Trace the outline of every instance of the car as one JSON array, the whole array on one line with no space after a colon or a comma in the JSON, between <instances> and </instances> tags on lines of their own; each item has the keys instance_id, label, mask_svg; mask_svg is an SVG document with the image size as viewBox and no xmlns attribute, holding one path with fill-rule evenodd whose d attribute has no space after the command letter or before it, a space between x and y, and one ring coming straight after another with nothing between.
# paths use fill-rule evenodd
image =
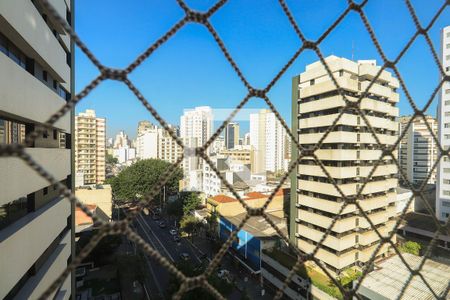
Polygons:
<instances>
[{"instance_id":1,"label":"car","mask_svg":"<svg viewBox=\"0 0 450 300\"><path fill-rule=\"evenodd\" d=\"M169 231L171 235L177 235L178 233L178 231L176 229L172 229Z\"/></svg>"},{"instance_id":2,"label":"car","mask_svg":"<svg viewBox=\"0 0 450 300\"><path fill-rule=\"evenodd\" d=\"M162 228L166 228L167 226L165 222L164 221L160 221L162 222L159 222L159 227Z\"/></svg>"},{"instance_id":3,"label":"car","mask_svg":"<svg viewBox=\"0 0 450 300\"><path fill-rule=\"evenodd\" d=\"M190 257L188 253L184 252L180 254L180 257L181 259L187 261L185 260L189 260Z\"/></svg>"},{"instance_id":4,"label":"car","mask_svg":"<svg viewBox=\"0 0 450 300\"><path fill-rule=\"evenodd\" d=\"M225 269L222 269L218 271L217 276L220 278L226 278L230 276L230 275L229 271Z\"/></svg>"},{"instance_id":5,"label":"car","mask_svg":"<svg viewBox=\"0 0 450 300\"><path fill-rule=\"evenodd\" d=\"M175 242L179 242L180 241L180 237L178 235L174 235L173 238L173 239Z\"/></svg>"}]
</instances>

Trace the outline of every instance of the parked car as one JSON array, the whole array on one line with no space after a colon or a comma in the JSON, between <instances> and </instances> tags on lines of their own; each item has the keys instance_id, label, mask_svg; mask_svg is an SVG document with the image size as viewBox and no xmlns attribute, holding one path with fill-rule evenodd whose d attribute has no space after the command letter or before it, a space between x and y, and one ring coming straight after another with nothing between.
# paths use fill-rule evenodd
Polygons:
<instances>
[{"instance_id":1,"label":"parked car","mask_svg":"<svg viewBox=\"0 0 450 300\"><path fill-rule=\"evenodd\" d=\"M175 242L179 242L180 241L180 237L178 235L174 235L173 238L173 239Z\"/></svg>"},{"instance_id":2,"label":"parked car","mask_svg":"<svg viewBox=\"0 0 450 300\"><path fill-rule=\"evenodd\" d=\"M184 260L189 260L190 257L188 253L184 252L180 254L180 258Z\"/></svg>"},{"instance_id":3,"label":"parked car","mask_svg":"<svg viewBox=\"0 0 450 300\"><path fill-rule=\"evenodd\" d=\"M162 222L159 222L159 227L162 228L166 228L167 226L165 222L164 221L160 221Z\"/></svg>"},{"instance_id":4,"label":"parked car","mask_svg":"<svg viewBox=\"0 0 450 300\"><path fill-rule=\"evenodd\" d=\"M159 214L153 214L152 219L155 220L159 220L160 218Z\"/></svg>"},{"instance_id":5,"label":"parked car","mask_svg":"<svg viewBox=\"0 0 450 300\"><path fill-rule=\"evenodd\" d=\"M172 229L169 231L171 235L177 235L178 233L178 231L176 229Z\"/></svg>"}]
</instances>

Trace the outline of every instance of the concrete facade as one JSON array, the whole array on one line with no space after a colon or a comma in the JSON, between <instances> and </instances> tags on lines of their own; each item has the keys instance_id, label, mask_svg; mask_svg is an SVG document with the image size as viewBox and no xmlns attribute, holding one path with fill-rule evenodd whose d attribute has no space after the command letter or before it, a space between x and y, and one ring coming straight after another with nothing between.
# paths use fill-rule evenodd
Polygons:
<instances>
[{"instance_id":1,"label":"concrete facade","mask_svg":"<svg viewBox=\"0 0 450 300\"><path fill-rule=\"evenodd\" d=\"M0 1L0 145L19 144L25 146L25 152L57 180L71 189L73 184L73 167L71 163L73 131L73 111L69 111L50 128L44 128L43 124L70 99L73 92L73 44L67 33L38 1L19 0L15 1ZM2 273L0 281L0 299L37 299L58 277L67 267L72 258L74 247L73 225L74 221L74 207L67 198L61 197L56 185L49 185L48 181L41 177L23 161L16 157L2 157L0 161L0 254L0 269ZM57 299L68 299L75 295L73 276L71 272L63 283L49 297ZM65 20L73 25L73 6L65 0L52 0L51 3ZM32 143L25 143L25 135L42 128L42 132Z\"/></svg>"},{"instance_id":2,"label":"concrete facade","mask_svg":"<svg viewBox=\"0 0 450 300\"><path fill-rule=\"evenodd\" d=\"M313 250L335 217L337 220L316 255L332 272L338 273L351 266L361 266L368 261L379 242L379 238L354 204L349 204L343 209L344 202L341 193L335 188L321 168L312 158L307 157L301 161L291 181L290 238L303 252L308 253ZM384 236L391 232L395 222L396 207L397 168L390 157L381 157L382 151L360 116L353 109L347 109L343 114L315 153L324 165L327 171L344 195L348 197L356 196L377 161L383 160L365 186L357 200L372 222ZM344 94L340 94L320 61L308 65L305 72L293 79L293 130L297 131L299 143L307 149L313 149L335 120L346 104L343 95L350 101L355 102L366 89L380 69L374 61L362 61L356 62L330 55L326 60ZM397 79L393 78L389 72L383 71L362 100L359 106L374 129L382 147L393 145L397 138L398 125L396 121L398 110L395 106L400 99L396 90L399 86ZM384 255L389 249L386 244L379 250L378 255ZM298 150L293 147L292 159L298 158Z\"/></svg>"},{"instance_id":3,"label":"concrete facade","mask_svg":"<svg viewBox=\"0 0 450 300\"><path fill-rule=\"evenodd\" d=\"M86 110L86 113L80 113L75 119L75 164L76 172L80 172L84 174L84 184L100 184L104 182L106 173L106 120L103 118L96 117L94 110Z\"/></svg>"},{"instance_id":4,"label":"concrete facade","mask_svg":"<svg viewBox=\"0 0 450 300\"><path fill-rule=\"evenodd\" d=\"M447 157L443 157L439 162L438 169L436 195L436 217L440 220L445 222L450 216L450 159ZM450 145L450 82L444 82L439 93L438 115L438 129L439 133L438 138L441 145L446 150ZM450 26L446 26L441 32L441 63L446 74L446 75L450 75Z\"/></svg>"},{"instance_id":5,"label":"concrete facade","mask_svg":"<svg viewBox=\"0 0 450 300\"><path fill-rule=\"evenodd\" d=\"M286 131L281 124L281 123L270 110L264 109L255 114L250 114L250 144L253 148L255 152L255 162L254 171L257 173L269 171L274 172L286 170L285 168L286 150Z\"/></svg>"},{"instance_id":6,"label":"concrete facade","mask_svg":"<svg viewBox=\"0 0 450 300\"><path fill-rule=\"evenodd\" d=\"M399 118L399 135L401 135L403 131L406 131L399 145L398 154L398 159L400 166L408 181L414 185L420 185L426 180L428 184L436 184L436 167L432 172L432 170L437 158L437 149L435 141L427 127L424 120L420 117L416 117L411 123L409 127L406 127L412 118L409 116L404 116ZM434 135L437 136L437 127L438 127L436 119L431 116L426 116L425 118ZM403 178L399 175L399 180L403 185L407 185ZM431 171L431 176L427 176Z\"/></svg>"}]
</instances>

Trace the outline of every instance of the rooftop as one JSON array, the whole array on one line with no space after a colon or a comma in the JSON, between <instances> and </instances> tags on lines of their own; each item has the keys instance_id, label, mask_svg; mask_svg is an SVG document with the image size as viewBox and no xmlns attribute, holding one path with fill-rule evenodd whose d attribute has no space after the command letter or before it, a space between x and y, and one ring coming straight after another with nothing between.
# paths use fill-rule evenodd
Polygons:
<instances>
[{"instance_id":1,"label":"rooftop","mask_svg":"<svg viewBox=\"0 0 450 300\"><path fill-rule=\"evenodd\" d=\"M275 236L279 236L273 227L261 216L254 216L248 219L243 228L243 229L255 237L262 238L269 238ZM283 210L278 211L266 212L267 215L272 222L280 229L282 233L286 236L288 235L287 228L287 222L285 218L283 218ZM229 221L234 225L238 226L246 216L246 213L242 213L234 216L226 216L225 218Z\"/></svg>"},{"instance_id":2,"label":"rooftop","mask_svg":"<svg viewBox=\"0 0 450 300\"><path fill-rule=\"evenodd\" d=\"M400 294L410 275L410 272L398 255L396 255L383 261L376 266L375 270L367 274L358 292L364 295L371 295L371 297L379 299L396 299ZM450 266L427 258L420 272L437 296L443 296L450 281ZM434 295L420 277L414 276L405 291L402 298L407 299L435 299ZM402 255L409 266L414 270L419 266L423 258L407 253L403 253ZM450 299L448 294L446 299Z\"/></svg>"}]
</instances>

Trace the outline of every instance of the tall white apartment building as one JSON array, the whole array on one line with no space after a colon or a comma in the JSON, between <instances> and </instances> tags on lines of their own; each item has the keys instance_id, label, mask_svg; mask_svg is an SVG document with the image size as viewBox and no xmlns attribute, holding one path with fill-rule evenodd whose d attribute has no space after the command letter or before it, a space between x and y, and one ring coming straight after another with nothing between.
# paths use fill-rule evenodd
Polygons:
<instances>
[{"instance_id":1,"label":"tall white apartment building","mask_svg":"<svg viewBox=\"0 0 450 300\"><path fill-rule=\"evenodd\" d=\"M184 114L180 117L180 136L182 139L185 146L191 148L200 147L206 143L212 135L213 127L213 113L211 108L207 106L203 106L201 107L197 107L193 109L185 110ZM194 155L189 156L185 155L183 162L183 168L185 179L184 185L187 189L194 190L201 190L202 178L201 179L202 169L202 159ZM211 147L208 147L208 153L212 152Z\"/></svg>"},{"instance_id":2,"label":"tall white apartment building","mask_svg":"<svg viewBox=\"0 0 450 300\"><path fill-rule=\"evenodd\" d=\"M279 120L276 117L270 110L263 109L258 112L260 113L250 114L250 145L255 149L255 161L254 172L258 173L268 171L275 172L285 170L285 165L286 131Z\"/></svg>"},{"instance_id":3,"label":"tall white apartment building","mask_svg":"<svg viewBox=\"0 0 450 300\"><path fill-rule=\"evenodd\" d=\"M77 173L82 173L84 178L84 185L95 184L100 184L104 182L106 173L106 164L105 160L106 150L106 122L105 118L96 117L95 111L87 109L85 113L81 112L75 118L75 168Z\"/></svg>"},{"instance_id":4,"label":"tall white apartment building","mask_svg":"<svg viewBox=\"0 0 450 300\"><path fill-rule=\"evenodd\" d=\"M427 127L424 120L420 117L416 117L408 128L406 128L407 124L411 120L411 116L404 116L399 118L399 135L405 130L407 130L399 145L398 156L398 160L401 167L409 182L414 185L421 185L425 179L428 184L435 184L436 180L436 167L432 172L432 170L437 158L437 149L435 141ZM432 130L433 134L437 137L437 122L435 118L431 116L426 116L426 121ZM406 184L401 176L399 174L399 181L404 185ZM427 180L429 172L431 172L431 176Z\"/></svg>"},{"instance_id":5,"label":"tall white apartment building","mask_svg":"<svg viewBox=\"0 0 450 300\"><path fill-rule=\"evenodd\" d=\"M25 135L37 129L44 129L42 125L70 99L73 92L73 62L72 55L74 48L69 36L50 14L40 5L40 1L22 0L0 1L0 147L10 144L23 144L26 153L58 181L71 189L73 184L73 168L71 162L73 111L69 111L50 128L45 129L33 143L25 143ZM74 207L69 200L61 196L55 186L51 185L18 157L0 157L0 299L37 299L60 275L67 267L74 252ZM59 287L50 295L50 299L68 299L74 294L74 276L70 274ZM68 1L55 0L51 2L59 14L71 25L73 8Z\"/></svg>"},{"instance_id":6,"label":"tall white apartment building","mask_svg":"<svg viewBox=\"0 0 450 300\"><path fill-rule=\"evenodd\" d=\"M436 194L436 215L439 220L446 221L450 215L450 161L446 156L439 161ZM443 84L439 94L438 115L439 130L439 140L442 147L446 149L450 146L450 82L443 82ZM441 62L447 76L450 75L450 26L446 26L441 33Z\"/></svg>"},{"instance_id":7,"label":"tall white apartment building","mask_svg":"<svg viewBox=\"0 0 450 300\"><path fill-rule=\"evenodd\" d=\"M397 108L399 97L397 90L399 83L389 72L383 70L369 91L368 95L361 100L359 106L375 131L382 145L378 145L361 117L352 109L345 111L334 128L324 140L320 148L315 153L346 197L356 197L363 184L376 163L381 159L381 163L356 200L382 235L388 236L395 224L396 206L397 168L391 157L381 157L383 147L393 145L398 137ZM363 266L371 257L380 241L378 236L354 204L348 204L344 210L340 211L344 203L344 199L317 163L312 158L306 157L300 161L297 171L293 173L291 180L290 239L305 253L311 253L337 215L337 220L316 255L329 269L337 274L346 268L353 266ZM321 62L319 61L306 66L306 71L293 79L293 108L292 112L293 124L292 132L297 133L299 144L308 149L313 149L346 105L344 98L338 91ZM374 61L354 61L329 55L326 61L348 101L356 101L381 69ZM377 253L377 257L385 255L389 249L388 244L384 244ZM298 159L298 151L293 145L292 160Z\"/></svg>"},{"instance_id":8,"label":"tall white apartment building","mask_svg":"<svg viewBox=\"0 0 450 300\"><path fill-rule=\"evenodd\" d=\"M135 145L136 147L136 154L139 159L145 159L158 158L158 140L159 130L157 126L153 126L141 131L139 135L137 136Z\"/></svg>"},{"instance_id":9,"label":"tall white apartment building","mask_svg":"<svg viewBox=\"0 0 450 300\"><path fill-rule=\"evenodd\" d=\"M136 140L137 153L137 157L141 159L148 159L155 158L163 160L171 163L175 163L182 154L182 149L171 136L164 128L160 128L154 125L152 125L140 131L139 135ZM142 125L140 121L139 126ZM172 128L176 131L175 127Z\"/></svg>"},{"instance_id":10,"label":"tall white apartment building","mask_svg":"<svg viewBox=\"0 0 450 300\"><path fill-rule=\"evenodd\" d=\"M126 147L131 145L127 134L126 135L124 131L120 131L116 136L114 140L114 143L113 148L117 149L120 148Z\"/></svg>"}]
</instances>

